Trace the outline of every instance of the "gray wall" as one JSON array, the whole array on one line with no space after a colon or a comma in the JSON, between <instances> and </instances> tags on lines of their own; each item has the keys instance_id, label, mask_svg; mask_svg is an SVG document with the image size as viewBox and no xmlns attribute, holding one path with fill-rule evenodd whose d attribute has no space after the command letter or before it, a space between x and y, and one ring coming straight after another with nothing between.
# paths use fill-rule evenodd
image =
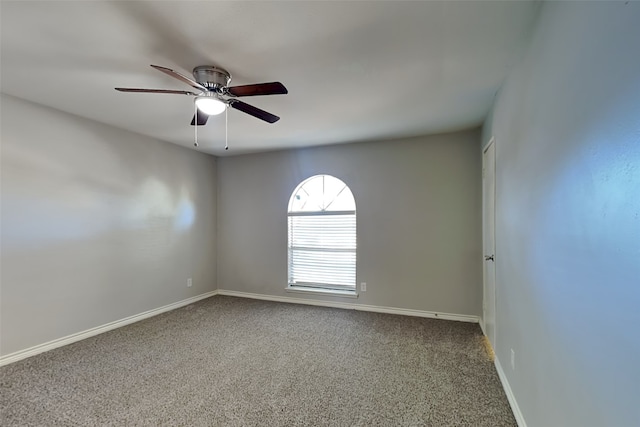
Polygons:
<instances>
[{"instance_id":1,"label":"gray wall","mask_svg":"<svg viewBox=\"0 0 640 427\"><path fill-rule=\"evenodd\" d=\"M218 285L221 289L291 297L314 298L308 295L285 293L287 282L287 206L292 192L301 181L313 175L326 173L343 180L351 189L356 200L358 245L357 280L368 282L367 291L356 300L343 300L354 303L472 315L481 313L481 158L478 146L479 131L468 132L383 142L374 142L222 158L218 160ZM315 297L327 300L342 300L336 297Z\"/></svg>"},{"instance_id":2,"label":"gray wall","mask_svg":"<svg viewBox=\"0 0 640 427\"><path fill-rule=\"evenodd\" d=\"M2 95L1 160L1 261L0 352L4 355L216 289L215 238L216 165L213 157ZM193 277L193 288L186 288L186 277Z\"/></svg>"},{"instance_id":3,"label":"gray wall","mask_svg":"<svg viewBox=\"0 0 640 427\"><path fill-rule=\"evenodd\" d=\"M612 3L562 2L544 4L531 44L522 61L513 69L499 94L492 114L484 127L484 143L495 134L497 154L496 266L497 270L497 353L528 427L640 426L640 43L640 3ZM515 371L510 368L510 351L513 347L516 354Z\"/></svg>"}]
</instances>

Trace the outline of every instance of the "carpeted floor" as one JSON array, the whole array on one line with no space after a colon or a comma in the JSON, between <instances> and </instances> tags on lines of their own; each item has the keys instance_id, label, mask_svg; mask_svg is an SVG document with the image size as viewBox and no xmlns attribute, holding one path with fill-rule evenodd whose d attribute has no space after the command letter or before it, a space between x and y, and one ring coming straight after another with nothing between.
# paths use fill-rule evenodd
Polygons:
<instances>
[{"instance_id":1,"label":"carpeted floor","mask_svg":"<svg viewBox=\"0 0 640 427\"><path fill-rule=\"evenodd\" d=\"M493 364L486 352L479 326L474 324L216 296L192 305L0 368L0 424L4 426L95 425L248 426L516 426Z\"/></svg>"}]
</instances>

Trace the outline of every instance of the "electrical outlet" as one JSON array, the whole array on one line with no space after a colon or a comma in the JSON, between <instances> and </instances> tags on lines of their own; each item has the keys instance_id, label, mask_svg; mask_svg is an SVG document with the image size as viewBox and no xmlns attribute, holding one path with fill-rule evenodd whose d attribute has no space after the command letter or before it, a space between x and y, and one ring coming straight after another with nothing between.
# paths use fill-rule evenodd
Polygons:
<instances>
[{"instance_id":1,"label":"electrical outlet","mask_svg":"<svg viewBox=\"0 0 640 427\"><path fill-rule=\"evenodd\" d=\"M188 278L187 281L187 287L191 287L192 285L192 278Z\"/></svg>"},{"instance_id":2,"label":"electrical outlet","mask_svg":"<svg viewBox=\"0 0 640 427\"><path fill-rule=\"evenodd\" d=\"M361 292L366 292L367 288L367 283L365 282L361 282Z\"/></svg>"},{"instance_id":3,"label":"electrical outlet","mask_svg":"<svg viewBox=\"0 0 640 427\"><path fill-rule=\"evenodd\" d=\"M511 350L511 366L512 370L515 370L515 352L512 348Z\"/></svg>"}]
</instances>

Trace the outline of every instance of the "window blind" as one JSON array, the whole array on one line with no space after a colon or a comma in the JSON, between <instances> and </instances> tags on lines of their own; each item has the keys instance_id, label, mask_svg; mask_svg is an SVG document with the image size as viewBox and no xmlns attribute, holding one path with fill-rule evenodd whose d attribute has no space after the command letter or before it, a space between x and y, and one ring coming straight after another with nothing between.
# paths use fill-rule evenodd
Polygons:
<instances>
[{"instance_id":1,"label":"window blind","mask_svg":"<svg viewBox=\"0 0 640 427\"><path fill-rule=\"evenodd\" d=\"M355 211L325 212L289 213L288 219L289 223L288 227L289 285L298 286L320 287L334 289L356 289L356 218Z\"/></svg>"}]
</instances>

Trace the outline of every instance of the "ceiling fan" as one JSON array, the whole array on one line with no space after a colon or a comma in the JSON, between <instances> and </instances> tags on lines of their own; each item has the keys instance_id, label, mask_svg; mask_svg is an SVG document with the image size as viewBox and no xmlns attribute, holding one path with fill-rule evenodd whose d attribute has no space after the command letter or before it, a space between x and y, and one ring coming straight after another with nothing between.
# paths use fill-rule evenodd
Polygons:
<instances>
[{"instance_id":1,"label":"ceiling fan","mask_svg":"<svg viewBox=\"0 0 640 427\"><path fill-rule=\"evenodd\" d=\"M237 99L239 97L285 94L289 92L282 83L278 82L263 83L229 87L231 79L230 73L221 68L213 66L198 66L193 69L193 79L166 67L152 65L150 66L198 90L198 93L189 91L157 89L115 88L117 90L123 92L152 93L171 94L194 96L197 109L190 125L205 125L210 115L216 115L225 111L228 106L269 123L274 123L281 118Z\"/></svg>"}]
</instances>

